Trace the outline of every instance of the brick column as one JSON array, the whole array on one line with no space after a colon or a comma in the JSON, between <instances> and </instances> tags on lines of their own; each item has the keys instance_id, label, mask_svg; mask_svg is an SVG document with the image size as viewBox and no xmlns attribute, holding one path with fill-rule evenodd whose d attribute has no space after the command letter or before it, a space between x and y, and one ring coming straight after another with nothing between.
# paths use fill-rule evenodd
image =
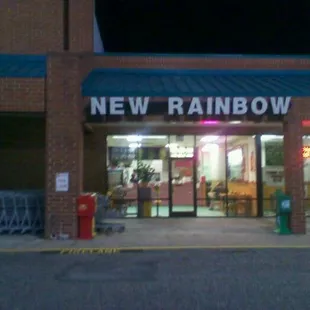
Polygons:
<instances>
[{"instance_id":1,"label":"brick column","mask_svg":"<svg viewBox=\"0 0 310 310\"><path fill-rule=\"evenodd\" d=\"M306 220L304 206L304 177L303 164L302 149L303 145L302 138L303 135L302 130L302 122L301 113L303 101L296 99L293 102L284 125L284 142L285 184L286 193L292 196L292 220L291 224L293 233L298 234L304 234L306 231Z\"/></svg>"},{"instance_id":2,"label":"brick column","mask_svg":"<svg viewBox=\"0 0 310 310\"><path fill-rule=\"evenodd\" d=\"M93 36L94 26L94 0L74 0L70 2L70 36L70 52L93 52L93 42L94 34Z\"/></svg>"},{"instance_id":3,"label":"brick column","mask_svg":"<svg viewBox=\"0 0 310 310\"><path fill-rule=\"evenodd\" d=\"M62 54L49 54L47 66L47 88L46 111L46 213L45 236L50 237L51 233L56 234L62 233L69 234L71 238L75 238L77 234L76 199L82 189L83 130L82 129L82 100L80 91L79 66L79 57L63 53ZM68 192L56 192L55 180L56 174L61 172L65 172L69 173L69 188Z\"/></svg>"}]
</instances>

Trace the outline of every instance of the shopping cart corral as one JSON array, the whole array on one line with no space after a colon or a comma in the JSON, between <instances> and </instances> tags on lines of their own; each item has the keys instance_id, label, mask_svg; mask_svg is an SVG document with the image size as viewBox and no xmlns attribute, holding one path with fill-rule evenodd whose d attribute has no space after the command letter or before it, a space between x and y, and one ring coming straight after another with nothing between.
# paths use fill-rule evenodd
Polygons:
<instances>
[{"instance_id":1,"label":"shopping cart corral","mask_svg":"<svg viewBox=\"0 0 310 310\"><path fill-rule=\"evenodd\" d=\"M42 233L44 229L44 191L28 190L30 191L0 191L0 234L28 234L26 233L37 234Z\"/></svg>"}]
</instances>

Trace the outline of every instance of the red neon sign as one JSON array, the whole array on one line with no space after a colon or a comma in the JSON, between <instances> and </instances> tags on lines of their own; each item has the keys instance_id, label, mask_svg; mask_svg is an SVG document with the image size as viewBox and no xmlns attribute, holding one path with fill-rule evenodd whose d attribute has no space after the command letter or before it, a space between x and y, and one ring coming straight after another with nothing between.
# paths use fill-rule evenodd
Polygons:
<instances>
[{"instance_id":1,"label":"red neon sign","mask_svg":"<svg viewBox=\"0 0 310 310\"><path fill-rule=\"evenodd\" d=\"M302 122L302 126L305 127L310 127L310 120L303 120Z\"/></svg>"},{"instance_id":2,"label":"red neon sign","mask_svg":"<svg viewBox=\"0 0 310 310\"><path fill-rule=\"evenodd\" d=\"M303 153L302 151L303 157L303 158L308 159L306 158L310 158L310 146L307 146L303 147Z\"/></svg>"}]
</instances>

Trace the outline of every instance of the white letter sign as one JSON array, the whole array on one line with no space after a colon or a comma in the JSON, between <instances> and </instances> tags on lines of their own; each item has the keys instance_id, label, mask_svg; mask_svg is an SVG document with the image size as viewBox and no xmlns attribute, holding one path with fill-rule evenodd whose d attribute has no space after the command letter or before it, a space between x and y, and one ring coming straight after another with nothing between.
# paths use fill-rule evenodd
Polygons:
<instances>
[{"instance_id":1,"label":"white letter sign","mask_svg":"<svg viewBox=\"0 0 310 310\"><path fill-rule=\"evenodd\" d=\"M181 97L168 97L166 104L154 100L152 103L152 97L111 97L91 98L90 103L90 115L113 115L117 116L124 115L147 115L151 114L160 115L166 114L171 115L198 115L202 116L223 115L233 115L240 116L249 114L253 114L259 116L266 114L271 115L286 115L291 105L291 97L267 97L259 96L254 98L240 97L193 97L188 100Z\"/></svg>"},{"instance_id":2,"label":"white letter sign","mask_svg":"<svg viewBox=\"0 0 310 310\"><path fill-rule=\"evenodd\" d=\"M62 173L56 173L55 182L55 188L56 192L68 192L69 190L69 174L68 172L64 172Z\"/></svg>"}]
</instances>

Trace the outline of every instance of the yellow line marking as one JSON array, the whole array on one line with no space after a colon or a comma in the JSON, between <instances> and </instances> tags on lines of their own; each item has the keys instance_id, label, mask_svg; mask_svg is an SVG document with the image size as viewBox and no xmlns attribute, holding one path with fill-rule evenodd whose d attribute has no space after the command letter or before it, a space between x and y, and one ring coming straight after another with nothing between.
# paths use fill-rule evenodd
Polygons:
<instances>
[{"instance_id":1,"label":"yellow line marking","mask_svg":"<svg viewBox=\"0 0 310 310\"><path fill-rule=\"evenodd\" d=\"M102 254L100 255L109 254L116 254L120 252L118 249L114 248L69 248L67 249L62 249L60 252L61 255L65 255L72 254L76 255L79 254Z\"/></svg>"},{"instance_id":2,"label":"yellow line marking","mask_svg":"<svg viewBox=\"0 0 310 310\"><path fill-rule=\"evenodd\" d=\"M161 251L184 250L206 250L239 249L310 249L310 245L214 245L210 246L151 246L129 247L115 247L111 248L107 247L93 247L81 248L77 247L67 248L33 248L11 249L0 249L0 253L35 253L54 252L58 252L61 254L116 254L125 251Z\"/></svg>"}]
</instances>

